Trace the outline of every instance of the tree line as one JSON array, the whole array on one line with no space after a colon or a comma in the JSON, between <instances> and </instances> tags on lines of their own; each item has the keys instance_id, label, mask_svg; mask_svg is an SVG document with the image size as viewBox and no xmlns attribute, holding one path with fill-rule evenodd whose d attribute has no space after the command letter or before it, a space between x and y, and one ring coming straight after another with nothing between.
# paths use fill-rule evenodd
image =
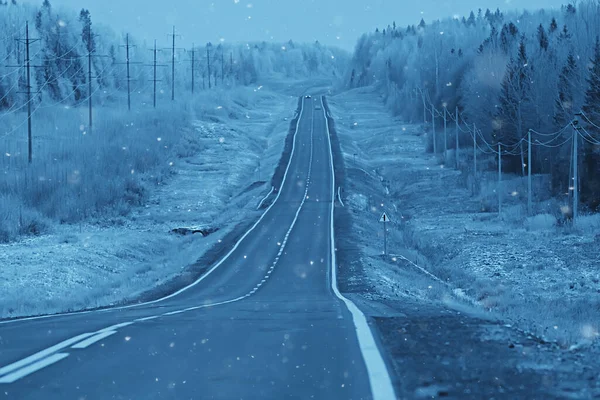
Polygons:
<instances>
[{"instance_id":1,"label":"tree line","mask_svg":"<svg viewBox=\"0 0 600 400\"><path fill-rule=\"evenodd\" d=\"M468 123L475 124L488 143L515 147L502 162L506 172L525 175L525 167L529 162L524 140L531 131L548 133L535 139L546 144L534 147L531 160L534 173L551 174L553 193L563 195L572 189L572 136L575 129L581 129L579 168L581 184L581 201L594 211L600 206L600 80L600 1L590 0L563 6L559 9L504 13L499 10L472 11L468 17L444 19L400 28L394 23L381 30L363 35L358 41L344 81L348 88L374 84L380 86L390 107L408 120L420 119L426 106L423 95L435 108L453 110L457 107ZM467 137L458 146L469 146Z\"/></svg>"},{"instance_id":2,"label":"tree line","mask_svg":"<svg viewBox=\"0 0 600 400\"><path fill-rule=\"evenodd\" d=\"M91 13L84 8L78 13L68 9L55 8L49 0L44 0L39 7L13 2L0 8L0 31L4 39L0 41L0 110L13 111L19 109L25 99L23 92L27 89L25 74L26 50L25 45L21 39L25 39L25 22L30 21L30 36L38 40L31 44L30 59L33 71L32 90L37 93L35 101L49 100L75 106L89 97L88 55L92 54L92 91L100 96L125 90L127 86L124 74L125 53L122 48L125 43L125 35L119 35L107 27L93 24ZM250 85L267 76L279 74L285 77L296 78L326 74L335 76L347 60L346 52L318 44L297 44L291 41L284 43L245 43L241 44L213 43L208 41L200 46L185 49L177 47L174 55L176 72L174 77L170 68L160 69L159 78L165 87L170 87L174 78L177 88L190 89L193 71L197 89L207 88L211 79L214 87L226 80L231 84ZM130 36L132 69L132 79L135 91L146 91L151 88L153 55L153 43L143 43ZM171 64L173 53L169 42L158 47L157 60L159 64ZM196 56L193 69L190 56L193 49Z\"/></svg>"}]
</instances>

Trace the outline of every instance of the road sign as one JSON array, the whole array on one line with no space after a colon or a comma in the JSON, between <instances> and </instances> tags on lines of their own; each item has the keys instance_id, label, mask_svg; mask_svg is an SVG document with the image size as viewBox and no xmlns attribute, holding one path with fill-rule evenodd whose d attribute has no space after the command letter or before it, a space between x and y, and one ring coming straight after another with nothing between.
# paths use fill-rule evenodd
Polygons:
<instances>
[{"instance_id":1,"label":"road sign","mask_svg":"<svg viewBox=\"0 0 600 400\"><path fill-rule=\"evenodd\" d=\"M386 223L387 222L391 222L389 218L385 212L384 212L381 217L379 221L380 222Z\"/></svg>"},{"instance_id":2,"label":"road sign","mask_svg":"<svg viewBox=\"0 0 600 400\"><path fill-rule=\"evenodd\" d=\"M388 222L391 222L389 218L385 212L384 212L380 218L379 222L382 222L384 225L384 255L387 255L387 226L386 226Z\"/></svg>"}]
</instances>

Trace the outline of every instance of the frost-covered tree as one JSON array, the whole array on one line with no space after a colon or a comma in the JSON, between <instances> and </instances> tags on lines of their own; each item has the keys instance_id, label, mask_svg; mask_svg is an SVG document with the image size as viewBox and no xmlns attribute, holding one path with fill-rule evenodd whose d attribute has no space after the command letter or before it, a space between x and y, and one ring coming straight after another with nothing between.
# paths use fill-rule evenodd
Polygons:
<instances>
[{"instance_id":1,"label":"frost-covered tree","mask_svg":"<svg viewBox=\"0 0 600 400\"><path fill-rule=\"evenodd\" d=\"M500 97L500 105L497 116L499 123L496 132L497 140L505 145L516 145L520 142L518 146L520 157L521 171L524 176L524 153L522 140L526 131L525 122L531 118L530 111L531 105L531 66L528 60L524 36L520 40L517 57L511 58L502 82Z\"/></svg>"},{"instance_id":2,"label":"frost-covered tree","mask_svg":"<svg viewBox=\"0 0 600 400\"><path fill-rule=\"evenodd\" d=\"M594 209L600 208L600 146L596 143L600 143L600 101L600 39L597 37L595 42L594 53L590 68L588 82L588 88L586 92L585 101L583 108L586 118L584 122L585 130L582 134L585 140L582 141L583 156L582 163L583 166L581 176L584 183L581 189L582 201L586 202Z\"/></svg>"},{"instance_id":3,"label":"frost-covered tree","mask_svg":"<svg viewBox=\"0 0 600 400\"><path fill-rule=\"evenodd\" d=\"M560 129L570 122L573 118L575 112L574 105L574 93L577 89L577 71L578 67L576 58L571 50L559 76L558 87L558 93L555 102L554 122L556 127Z\"/></svg>"},{"instance_id":4,"label":"frost-covered tree","mask_svg":"<svg viewBox=\"0 0 600 400\"><path fill-rule=\"evenodd\" d=\"M548 50L549 42L549 40L545 30L542 24L541 23L538 27L537 33L537 37L540 48L544 50Z\"/></svg>"}]
</instances>

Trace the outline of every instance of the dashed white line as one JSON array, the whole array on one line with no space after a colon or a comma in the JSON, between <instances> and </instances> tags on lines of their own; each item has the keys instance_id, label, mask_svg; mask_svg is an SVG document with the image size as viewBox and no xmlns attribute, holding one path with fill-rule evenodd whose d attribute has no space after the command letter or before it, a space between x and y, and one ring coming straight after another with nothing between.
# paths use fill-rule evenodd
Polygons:
<instances>
[{"instance_id":1,"label":"dashed white line","mask_svg":"<svg viewBox=\"0 0 600 400\"><path fill-rule=\"evenodd\" d=\"M80 342L72 346L71 348L76 349L84 349L97 342L103 339L116 333L116 331L103 331L99 333Z\"/></svg>"},{"instance_id":2,"label":"dashed white line","mask_svg":"<svg viewBox=\"0 0 600 400\"><path fill-rule=\"evenodd\" d=\"M135 322L142 322L159 318L161 316L159 315L155 315L151 316L137 319L136 318Z\"/></svg>"},{"instance_id":3,"label":"dashed white line","mask_svg":"<svg viewBox=\"0 0 600 400\"><path fill-rule=\"evenodd\" d=\"M37 361L50 355L60 350L89 337L95 334L95 333L85 333L66 340L48 348L38 352L21 360L8 365L0 369L0 376L8 373L23 367L27 365Z\"/></svg>"},{"instance_id":4,"label":"dashed white line","mask_svg":"<svg viewBox=\"0 0 600 400\"><path fill-rule=\"evenodd\" d=\"M169 312L162 314L163 316L167 316L176 315L182 313L186 311L185 309L181 310L177 310Z\"/></svg>"},{"instance_id":5,"label":"dashed white line","mask_svg":"<svg viewBox=\"0 0 600 400\"><path fill-rule=\"evenodd\" d=\"M0 378L0 383L11 383L41 369L46 367L59 361L69 356L69 353L57 353L50 356L32 364L15 372Z\"/></svg>"},{"instance_id":6,"label":"dashed white line","mask_svg":"<svg viewBox=\"0 0 600 400\"><path fill-rule=\"evenodd\" d=\"M130 322L126 322L110 326L97 331L96 333L101 333L107 331L111 331L116 330L120 328L128 326L133 324L136 321L132 321Z\"/></svg>"}]
</instances>

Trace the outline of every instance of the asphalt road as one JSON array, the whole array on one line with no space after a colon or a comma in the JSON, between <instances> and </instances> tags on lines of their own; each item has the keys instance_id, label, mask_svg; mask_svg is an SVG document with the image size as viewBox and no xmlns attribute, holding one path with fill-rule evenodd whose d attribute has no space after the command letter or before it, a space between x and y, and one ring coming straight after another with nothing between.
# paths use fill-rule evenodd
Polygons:
<instances>
[{"instance_id":1,"label":"asphalt road","mask_svg":"<svg viewBox=\"0 0 600 400\"><path fill-rule=\"evenodd\" d=\"M6 322L0 322L0 398L37 399L384 399L395 398L388 371L366 318L356 306L337 291L332 213L335 204L331 145L321 98L304 99L294 141L294 148L282 186L275 201L225 258L193 285L161 300L133 307Z\"/></svg>"}]
</instances>

